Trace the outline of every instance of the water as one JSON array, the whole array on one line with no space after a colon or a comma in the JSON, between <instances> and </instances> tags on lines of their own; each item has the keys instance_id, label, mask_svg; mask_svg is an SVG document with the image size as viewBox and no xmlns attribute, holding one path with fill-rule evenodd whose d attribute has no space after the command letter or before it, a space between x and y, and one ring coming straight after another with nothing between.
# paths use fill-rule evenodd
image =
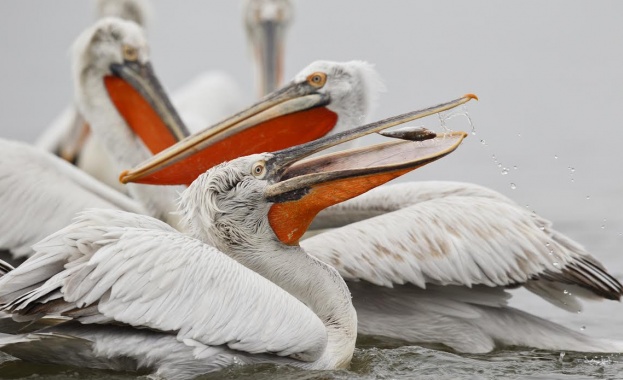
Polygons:
<instances>
[{"instance_id":1,"label":"water","mask_svg":"<svg viewBox=\"0 0 623 380\"><path fill-rule=\"evenodd\" d=\"M500 350L484 355L461 355L436 349L414 346L393 347L389 344L381 348L375 347L379 342L373 342L374 346L369 346L365 340L359 342L349 369L332 371L305 371L290 367L270 365L246 366L234 366L218 372L197 377L202 380L231 379L277 380L380 379L501 379L549 379L553 380L574 379L610 379L623 378L623 357L619 354L598 355L581 353L564 353L523 349L512 349ZM7 379L33 378L54 380L69 379L147 379L147 376L103 371L76 369L65 367L34 365L25 366L15 362L6 362L0 365L0 378Z\"/></svg>"},{"instance_id":2,"label":"water","mask_svg":"<svg viewBox=\"0 0 623 380\"><path fill-rule=\"evenodd\" d=\"M623 160L619 147L623 74L621 49L611 49L622 41L621 3L569 1L473 2L445 1L424 3L406 1L388 6L385 2L297 2L296 17L287 42L286 76L291 76L314 59L364 59L376 64L390 91L382 96L377 118L446 100L467 91L476 91L482 100L470 105L470 112L478 126L478 135L471 122L471 135L455 154L414 174L411 179L440 179L470 181L494 188L556 222L555 227L583 244L621 280L623 276L623 259L619 253L623 238L623 223L615 218L623 214L622 183L616 164ZM64 2L38 2L36 13L31 2L0 2L0 46L6 58L0 62L0 105L0 136L32 141L69 101L71 94L67 48L77 33L91 22L91 3L75 0ZM623 378L622 356L516 349L501 350L485 355L461 355L429 347L401 346L396 343L360 340L350 370L311 372L272 366L233 368L203 378L306 379L389 379L400 378L461 379L554 379ZM253 94L251 70L237 5L227 2L211 2L155 0L156 19L150 31L154 64L166 87L174 89L204 69L224 69L235 76L247 94ZM514 291L512 305L591 335L623 340L623 306L616 302L587 303L582 314L566 313L525 291ZM134 379L137 375L27 364L0 357L0 377L18 379ZM515 164L522 169L500 176L499 162ZM492 165L489 158L494 149L500 159Z\"/></svg>"}]
</instances>

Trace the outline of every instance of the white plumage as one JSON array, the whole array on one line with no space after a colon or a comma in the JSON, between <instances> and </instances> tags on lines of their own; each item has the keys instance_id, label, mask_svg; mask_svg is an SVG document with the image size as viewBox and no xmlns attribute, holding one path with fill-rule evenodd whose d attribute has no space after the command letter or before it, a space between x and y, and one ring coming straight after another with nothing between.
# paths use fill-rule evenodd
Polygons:
<instances>
[{"instance_id":1,"label":"white plumage","mask_svg":"<svg viewBox=\"0 0 623 380\"><path fill-rule=\"evenodd\" d=\"M70 223L76 212L92 207L116 209L139 213L146 213L142 206L131 199L104 185L62 159L24 143L0 139L0 150L2 154L0 161L0 188L6 189L0 193L0 204L4 214L0 221L0 248L10 250L15 257L24 257L32 253L32 245L51 233Z\"/></svg>"},{"instance_id":2,"label":"white plumage","mask_svg":"<svg viewBox=\"0 0 623 380\"><path fill-rule=\"evenodd\" d=\"M452 182L413 182L380 187L352 200L328 208L319 214L312 227L331 229L304 240L301 244L309 253L335 267L348 282L359 317L359 332L368 335L386 336L413 342L442 343L463 352L487 352L499 345L522 345L546 349L607 352L619 352L623 347L621 343L595 339L507 306L505 288L523 286L557 306L572 312L578 312L582 309L578 298L600 298L619 299L622 292L621 284L607 272L600 263L575 242L553 229L550 222L518 205L499 193L477 185Z\"/></svg>"}]
</instances>

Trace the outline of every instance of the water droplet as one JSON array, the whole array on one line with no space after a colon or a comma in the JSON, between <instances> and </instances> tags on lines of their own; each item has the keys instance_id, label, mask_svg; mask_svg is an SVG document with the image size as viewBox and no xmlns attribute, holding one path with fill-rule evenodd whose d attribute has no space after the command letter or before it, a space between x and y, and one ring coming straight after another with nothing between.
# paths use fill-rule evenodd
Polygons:
<instances>
[{"instance_id":1,"label":"water droplet","mask_svg":"<svg viewBox=\"0 0 623 380\"><path fill-rule=\"evenodd\" d=\"M565 356L565 352L561 352L559 358L560 363L562 363Z\"/></svg>"},{"instance_id":2,"label":"water droplet","mask_svg":"<svg viewBox=\"0 0 623 380\"><path fill-rule=\"evenodd\" d=\"M623 236L623 232L619 232L618 236L620 237Z\"/></svg>"},{"instance_id":3,"label":"water droplet","mask_svg":"<svg viewBox=\"0 0 623 380\"><path fill-rule=\"evenodd\" d=\"M541 226L540 229L541 231L545 231L545 226ZM546 243L546 247L548 244L550 243Z\"/></svg>"},{"instance_id":4,"label":"water droplet","mask_svg":"<svg viewBox=\"0 0 623 380\"><path fill-rule=\"evenodd\" d=\"M499 162L497 165L498 168L501 168L502 166L501 162L500 164Z\"/></svg>"},{"instance_id":5,"label":"water droplet","mask_svg":"<svg viewBox=\"0 0 623 380\"><path fill-rule=\"evenodd\" d=\"M603 231L606 227L606 223L607 219L604 219L602 225L601 224L601 228Z\"/></svg>"},{"instance_id":6,"label":"water droplet","mask_svg":"<svg viewBox=\"0 0 623 380\"><path fill-rule=\"evenodd\" d=\"M566 296L567 295L569 294L568 290L564 289L566 290L563 290L563 292Z\"/></svg>"},{"instance_id":7,"label":"water droplet","mask_svg":"<svg viewBox=\"0 0 623 380\"><path fill-rule=\"evenodd\" d=\"M486 145L486 141L483 139L481 139L480 142L482 145Z\"/></svg>"},{"instance_id":8,"label":"water droplet","mask_svg":"<svg viewBox=\"0 0 623 380\"><path fill-rule=\"evenodd\" d=\"M510 183L510 188L513 190L515 190L517 187L515 183Z\"/></svg>"},{"instance_id":9,"label":"water droplet","mask_svg":"<svg viewBox=\"0 0 623 380\"><path fill-rule=\"evenodd\" d=\"M568 168L571 174L573 174L575 172L575 168L569 166Z\"/></svg>"},{"instance_id":10,"label":"water droplet","mask_svg":"<svg viewBox=\"0 0 623 380\"><path fill-rule=\"evenodd\" d=\"M550 245L549 241L548 243L547 241L545 244L546 247L549 247Z\"/></svg>"},{"instance_id":11,"label":"water droplet","mask_svg":"<svg viewBox=\"0 0 623 380\"><path fill-rule=\"evenodd\" d=\"M571 178L571 182L574 182L574 178Z\"/></svg>"},{"instance_id":12,"label":"water droplet","mask_svg":"<svg viewBox=\"0 0 623 380\"><path fill-rule=\"evenodd\" d=\"M514 170L517 170L518 168L517 164L516 166L515 164L513 167Z\"/></svg>"},{"instance_id":13,"label":"water droplet","mask_svg":"<svg viewBox=\"0 0 623 380\"><path fill-rule=\"evenodd\" d=\"M517 136L520 137L521 137L521 133L518 133Z\"/></svg>"},{"instance_id":14,"label":"water droplet","mask_svg":"<svg viewBox=\"0 0 623 380\"><path fill-rule=\"evenodd\" d=\"M556 155L554 155L554 159L557 160L558 158L558 156Z\"/></svg>"},{"instance_id":15,"label":"water droplet","mask_svg":"<svg viewBox=\"0 0 623 380\"><path fill-rule=\"evenodd\" d=\"M554 266L558 268L560 267L560 264L557 262L554 262L552 263L553 265ZM571 294L569 293L568 293L565 289L565 294Z\"/></svg>"},{"instance_id":16,"label":"water droplet","mask_svg":"<svg viewBox=\"0 0 623 380\"><path fill-rule=\"evenodd\" d=\"M501 172L501 175L507 175L509 173L509 169L505 167L504 167Z\"/></svg>"},{"instance_id":17,"label":"water droplet","mask_svg":"<svg viewBox=\"0 0 623 380\"><path fill-rule=\"evenodd\" d=\"M581 326L580 331L582 331L586 330L586 326L582 325L584 326Z\"/></svg>"},{"instance_id":18,"label":"water droplet","mask_svg":"<svg viewBox=\"0 0 623 380\"><path fill-rule=\"evenodd\" d=\"M587 195L586 198L586 200L590 200L590 195Z\"/></svg>"}]
</instances>

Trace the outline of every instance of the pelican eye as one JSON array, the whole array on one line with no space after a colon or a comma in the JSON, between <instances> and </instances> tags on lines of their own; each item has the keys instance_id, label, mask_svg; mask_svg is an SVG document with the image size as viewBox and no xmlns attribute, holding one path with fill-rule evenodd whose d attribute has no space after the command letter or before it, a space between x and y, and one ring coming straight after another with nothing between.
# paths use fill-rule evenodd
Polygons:
<instances>
[{"instance_id":1,"label":"pelican eye","mask_svg":"<svg viewBox=\"0 0 623 380\"><path fill-rule=\"evenodd\" d=\"M260 179L263 178L266 172L266 166L264 161L257 161L253 166L251 170L251 174L255 177Z\"/></svg>"},{"instance_id":2,"label":"pelican eye","mask_svg":"<svg viewBox=\"0 0 623 380\"><path fill-rule=\"evenodd\" d=\"M125 60L130 61L136 61L138 58L138 50L135 48L131 46L127 45L123 45L123 56Z\"/></svg>"},{"instance_id":3,"label":"pelican eye","mask_svg":"<svg viewBox=\"0 0 623 380\"><path fill-rule=\"evenodd\" d=\"M320 72L310 74L307 78L307 82L312 86L316 88L320 88L323 87L326 82L327 78L327 74Z\"/></svg>"}]
</instances>

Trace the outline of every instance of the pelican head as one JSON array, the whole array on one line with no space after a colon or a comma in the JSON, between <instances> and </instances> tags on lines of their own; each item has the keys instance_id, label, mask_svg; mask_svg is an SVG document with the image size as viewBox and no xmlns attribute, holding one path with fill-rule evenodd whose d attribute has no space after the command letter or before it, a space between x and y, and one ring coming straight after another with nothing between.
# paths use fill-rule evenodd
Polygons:
<instances>
[{"instance_id":1,"label":"pelican head","mask_svg":"<svg viewBox=\"0 0 623 380\"><path fill-rule=\"evenodd\" d=\"M367 122L377 103L380 93L385 90L384 84L374 65L364 61L355 61L345 62L315 61L297 74L294 78L293 83L303 83L310 78L326 82L317 89L318 93L327 96L329 100L326 107L339 116L334 128L329 133L329 135L344 131Z\"/></svg>"},{"instance_id":2,"label":"pelican head","mask_svg":"<svg viewBox=\"0 0 623 380\"><path fill-rule=\"evenodd\" d=\"M155 153L173 144L189 134L169 101L151 67L146 39L142 29L136 23L116 18L105 18L98 21L79 36L73 47L73 72L77 106L80 112L90 124L94 132L118 161L124 164L134 165L138 162L130 163L127 156L135 154L136 149L145 150L140 145L136 145L136 136L140 137L148 148ZM138 161L149 156L147 151Z\"/></svg>"},{"instance_id":3,"label":"pelican head","mask_svg":"<svg viewBox=\"0 0 623 380\"><path fill-rule=\"evenodd\" d=\"M244 6L244 19L249 43L255 60L257 81L260 95L262 96L280 87L283 80L283 55L285 34L293 15L291 0L247 0Z\"/></svg>"},{"instance_id":4,"label":"pelican head","mask_svg":"<svg viewBox=\"0 0 623 380\"><path fill-rule=\"evenodd\" d=\"M113 17L117 17L126 20L132 21L143 27L147 25L151 17L152 11L148 0L98 0L96 9L98 18Z\"/></svg>"},{"instance_id":5,"label":"pelican head","mask_svg":"<svg viewBox=\"0 0 623 380\"><path fill-rule=\"evenodd\" d=\"M225 121L189 137L170 149L155 156L131 173L124 173L121 178L122 182L136 181L151 184L189 184L202 173L218 163L245 155L283 149L310 141L361 125L379 93L383 87L378 75L371 65L361 61L341 62L317 61L305 68L286 86L268 95L252 106ZM211 159L197 158L209 148ZM219 134L225 141L215 145L214 137ZM159 176L149 175L157 171Z\"/></svg>"}]
</instances>

